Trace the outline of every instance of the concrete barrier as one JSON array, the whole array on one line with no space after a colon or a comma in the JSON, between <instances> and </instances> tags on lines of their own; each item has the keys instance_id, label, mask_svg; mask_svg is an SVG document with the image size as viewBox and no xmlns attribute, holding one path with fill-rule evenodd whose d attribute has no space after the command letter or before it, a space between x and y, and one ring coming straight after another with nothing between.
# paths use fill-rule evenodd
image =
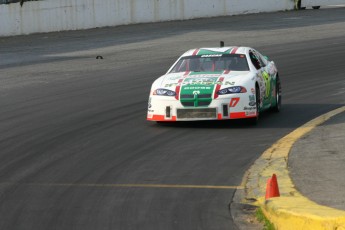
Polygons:
<instances>
[{"instance_id":1,"label":"concrete barrier","mask_svg":"<svg viewBox=\"0 0 345 230\"><path fill-rule=\"evenodd\" d=\"M44 0L25 2L22 8L19 3L5 4L0 4L0 36L8 36L44 32L84 29L108 26L126 25L127 24L191 19L195 18L224 16L249 13L268 12L293 9L294 0L189 0Z\"/></svg>"},{"instance_id":2,"label":"concrete barrier","mask_svg":"<svg viewBox=\"0 0 345 230\"><path fill-rule=\"evenodd\" d=\"M302 7L306 7L319 6L336 5L345 5L345 0L302 0Z\"/></svg>"}]
</instances>

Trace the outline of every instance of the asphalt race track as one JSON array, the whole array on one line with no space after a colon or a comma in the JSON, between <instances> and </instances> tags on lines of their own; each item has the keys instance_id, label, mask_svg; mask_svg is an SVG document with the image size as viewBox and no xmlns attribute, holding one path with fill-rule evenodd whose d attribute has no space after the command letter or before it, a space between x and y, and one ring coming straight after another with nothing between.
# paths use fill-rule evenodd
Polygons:
<instances>
[{"instance_id":1,"label":"asphalt race track","mask_svg":"<svg viewBox=\"0 0 345 230\"><path fill-rule=\"evenodd\" d=\"M142 229L152 230L237 229L228 210L235 190L240 185L245 172L264 150L277 140L311 119L345 104L344 58L345 54L345 8L270 13L196 20L136 25L68 32L38 34L27 36L0 38L0 229L13 230L49 230L57 229L91 230L116 229L127 230ZM190 122L172 125L161 125L146 121L147 100L152 81L165 72L179 55L190 48L218 46L221 39L228 45L242 45L255 47L277 63L283 87L283 111L278 114L268 112L262 115L257 126L250 126L243 122ZM96 59L96 55L102 55L105 59Z\"/></svg>"}]
</instances>

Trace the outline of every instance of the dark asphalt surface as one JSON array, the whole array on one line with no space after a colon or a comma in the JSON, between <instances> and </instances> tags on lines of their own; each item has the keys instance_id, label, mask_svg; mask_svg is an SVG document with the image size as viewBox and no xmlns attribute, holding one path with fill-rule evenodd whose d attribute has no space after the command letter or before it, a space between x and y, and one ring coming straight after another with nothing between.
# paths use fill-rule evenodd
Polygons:
<instances>
[{"instance_id":1,"label":"dark asphalt surface","mask_svg":"<svg viewBox=\"0 0 345 230\"><path fill-rule=\"evenodd\" d=\"M315 117L345 104L339 85L343 83L343 58L345 54L345 8L285 12L193 20L185 22L170 22L68 32L41 34L0 39L0 229L94 229L167 229L236 229L229 208L235 189L151 188L137 187L116 187L115 184L146 184L239 186L245 172L267 147L294 129ZM277 63L283 86L283 110L280 114L266 113L262 115L259 125L253 127L240 122L196 122L162 126L146 121L146 111L148 95L152 81L165 72L180 54L190 48L218 45L221 39L229 45L247 45L257 48ZM95 60L96 55L104 55L104 60Z\"/></svg>"}]
</instances>

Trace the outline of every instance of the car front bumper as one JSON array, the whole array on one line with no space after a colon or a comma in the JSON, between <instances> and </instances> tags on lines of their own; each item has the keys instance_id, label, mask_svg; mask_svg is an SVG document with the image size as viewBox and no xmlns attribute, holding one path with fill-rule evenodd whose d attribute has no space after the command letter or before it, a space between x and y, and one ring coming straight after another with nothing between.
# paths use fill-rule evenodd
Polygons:
<instances>
[{"instance_id":1,"label":"car front bumper","mask_svg":"<svg viewBox=\"0 0 345 230\"><path fill-rule=\"evenodd\" d=\"M147 120L154 121L184 121L207 120L224 120L233 119L252 118L257 116L255 101L254 95L244 94L233 94L231 95L222 95L215 99L207 106L200 106L196 107L190 106L183 106L181 102L173 97L160 96L152 95L149 99L147 116Z\"/></svg>"}]
</instances>

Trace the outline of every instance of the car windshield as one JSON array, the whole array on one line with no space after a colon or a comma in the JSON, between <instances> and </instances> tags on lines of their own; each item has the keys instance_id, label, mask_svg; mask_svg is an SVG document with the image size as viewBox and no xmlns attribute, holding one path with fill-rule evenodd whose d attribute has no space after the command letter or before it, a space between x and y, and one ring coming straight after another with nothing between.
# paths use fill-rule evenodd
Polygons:
<instances>
[{"instance_id":1,"label":"car windshield","mask_svg":"<svg viewBox=\"0 0 345 230\"><path fill-rule=\"evenodd\" d=\"M213 54L209 55L199 55L182 57L175 65L169 73L174 73L190 71L195 72L211 72L234 71L249 71L247 60L245 55L241 54Z\"/></svg>"}]
</instances>

